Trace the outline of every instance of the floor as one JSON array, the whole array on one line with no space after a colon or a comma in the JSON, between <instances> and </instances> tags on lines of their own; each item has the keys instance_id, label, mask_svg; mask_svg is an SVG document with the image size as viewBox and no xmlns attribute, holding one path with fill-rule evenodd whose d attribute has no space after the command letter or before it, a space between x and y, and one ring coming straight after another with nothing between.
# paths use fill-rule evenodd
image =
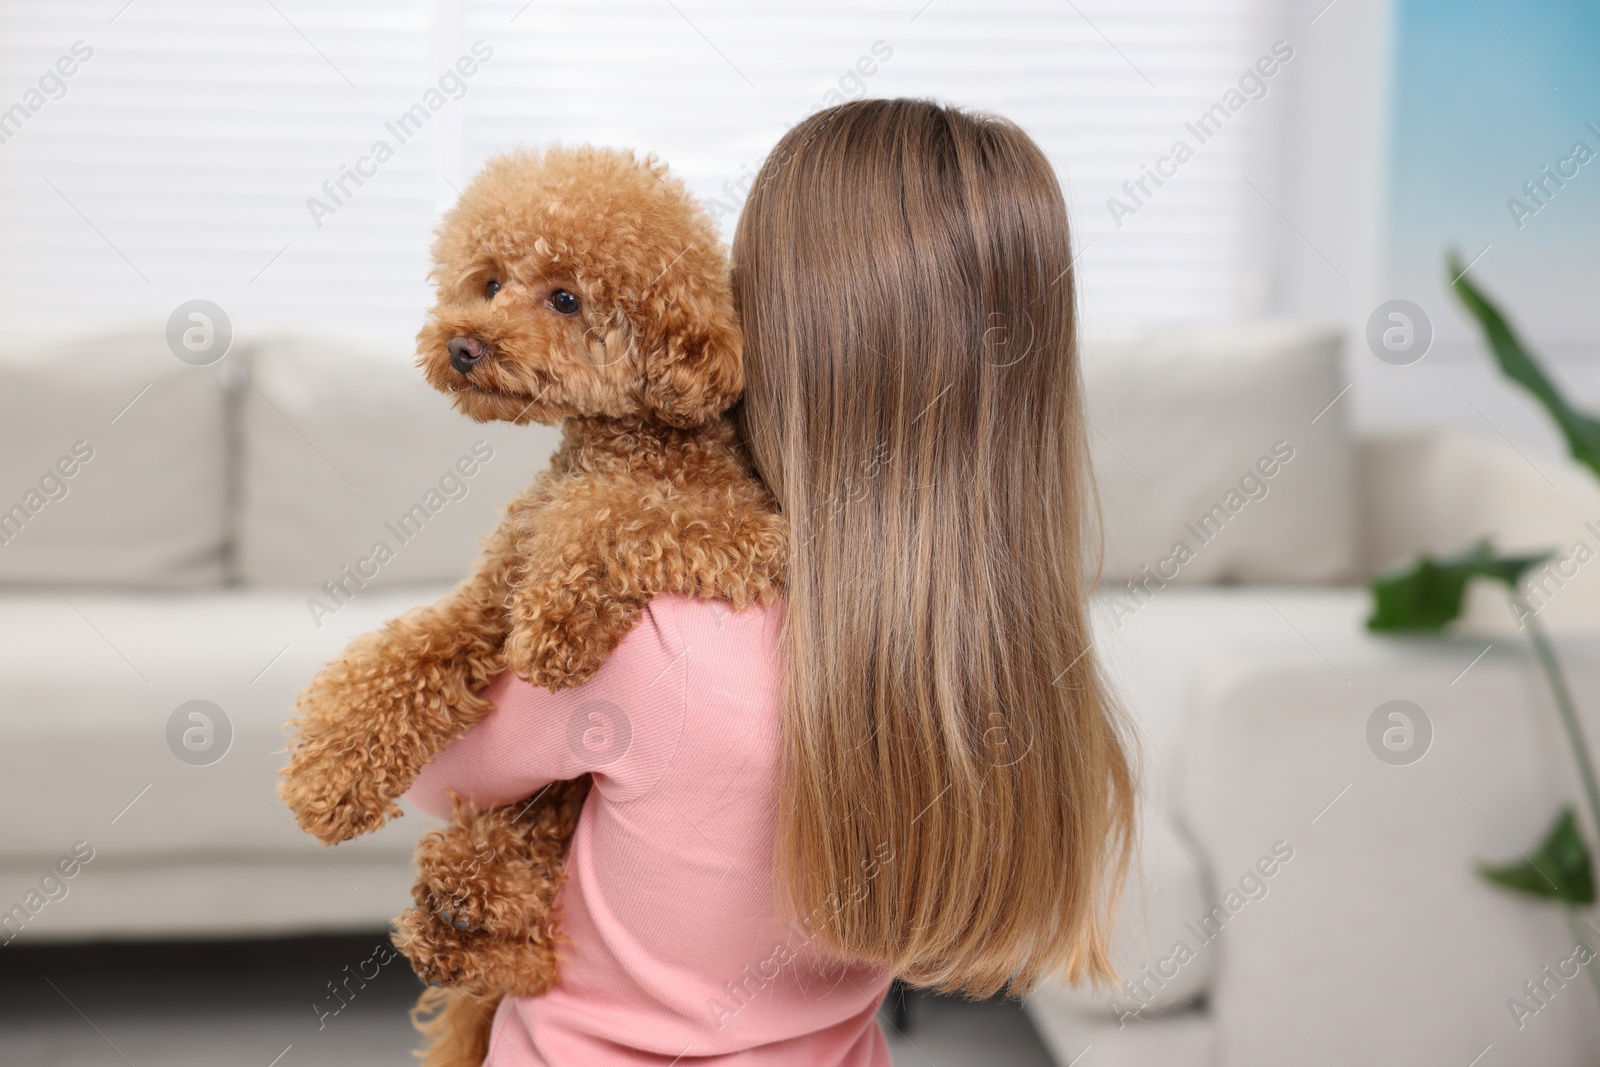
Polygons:
<instances>
[{"instance_id":1,"label":"floor","mask_svg":"<svg viewBox=\"0 0 1600 1067\"><path fill-rule=\"evenodd\" d=\"M321 938L292 941L73 947L6 946L0 954L0 1064L13 1067L394 1067L412 1062L413 1035L405 1015L419 988L403 959L380 966L382 936L364 938ZM1016 1003L972 1003L912 994L905 1035L882 1017L896 1067L961 1067L1002 1064L1012 1067L1050 1067L1054 1063L1024 1011ZM370 974L378 972L341 1007L329 994L329 985L350 973Z\"/></svg>"}]
</instances>

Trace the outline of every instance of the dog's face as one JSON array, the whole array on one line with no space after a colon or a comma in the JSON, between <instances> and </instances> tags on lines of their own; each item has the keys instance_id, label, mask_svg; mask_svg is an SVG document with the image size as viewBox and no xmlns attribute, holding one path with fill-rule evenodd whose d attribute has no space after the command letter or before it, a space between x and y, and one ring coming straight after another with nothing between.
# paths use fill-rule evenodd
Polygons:
<instances>
[{"instance_id":1,"label":"dog's face","mask_svg":"<svg viewBox=\"0 0 1600 1067\"><path fill-rule=\"evenodd\" d=\"M538 154L516 153L489 162L441 223L435 240L433 277L438 299L418 337L419 363L431 385L452 397L457 408L474 419L553 424L570 415L618 417L636 415L681 428L708 422L733 403L743 388L740 336L734 316L724 253L708 215L660 165L607 149L557 149Z\"/></svg>"}]
</instances>

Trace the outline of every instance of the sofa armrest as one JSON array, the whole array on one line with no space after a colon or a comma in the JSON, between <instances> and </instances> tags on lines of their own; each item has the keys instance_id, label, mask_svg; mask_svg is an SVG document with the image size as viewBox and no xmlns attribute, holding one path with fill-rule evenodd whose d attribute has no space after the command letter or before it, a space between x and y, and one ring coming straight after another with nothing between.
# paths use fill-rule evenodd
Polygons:
<instances>
[{"instance_id":1,"label":"sofa armrest","mask_svg":"<svg viewBox=\"0 0 1600 1067\"><path fill-rule=\"evenodd\" d=\"M1460 435L1442 434L1416 437L1376 436L1358 441L1357 464L1361 514L1358 554L1363 573L1370 574L1422 551L1448 553L1484 536L1492 537L1498 549L1510 551L1556 551L1550 565L1531 574L1524 589L1544 622L1557 629L1600 630L1600 565L1586 565L1593 558L1600 558L1600 485L1588 471L1563 458L1521 454L1505 444ZM1468 622L1476 628L1504 631L1515 627L1500 590L1480 589L1469 604Z\"/></svg>"},{"instance_id":2,"label":"sofa armrest","mask_svg":"<svg viewBox=\"0 0 1600 1067\"><path fill-rule=\"evenodd\" d=\"M1290 596L1271 593L1284 618L1282 641L1242 643L1217 655L1197 688L1182 807L1220 883L1241 887L1239 904L1213 919L1221 960L1210 1003L1225 1064L1283 1065L1469 1063L1492 1042L1498 1062L1575 1065L1592 1061L1593 1006L1584 976L1551 988L1547 1006L1530 999L1525 986L1572 956L1574 942L1557 907L1488 886L1473 870L1477 862L1514 860L1537 844L1560 808L1579 797L1553 708L1524 643L1498 641L1475 663L1487 642L1470 637L1380 640L1337 618L1304 612ZM1432 739L1423 757L1403 766L1380 759L1369 742L1369 724L1380 705L1396 698L1416 703L1431 721ZM1600 709L1600 651L1590 642L1568 640L1562 650L1580 708ZM1273 849L1293 854L1269 879L1243 879ZM1526 1001L1538 1017L1520 1020L1508 1009L1513 997ZM1589 730L1600 730L1600 716L1589 715Z\"/></svg>"}]
</instances>

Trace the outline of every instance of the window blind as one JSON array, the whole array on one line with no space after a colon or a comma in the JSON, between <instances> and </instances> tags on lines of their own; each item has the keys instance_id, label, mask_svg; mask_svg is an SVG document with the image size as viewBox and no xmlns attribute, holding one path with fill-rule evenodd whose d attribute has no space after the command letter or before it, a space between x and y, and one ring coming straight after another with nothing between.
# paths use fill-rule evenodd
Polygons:
<instances>
[{"instance_id":1,"label":"window blind","mask_svg":"<svg viewBox=\"0 0 1600 1067\"><path fill-rule=\"evenodd\" d=\"M1225 97L1273 43L1267 0L933 0L734 3L730 0L269 0L224 4L192 0L111 0L44 5L4 0L0 12L0 122L0 315L25 334L163 321L180 302L205 297L227 309L237 336L286 329L409 347L427 303L427 245L438 213L485 157L519 144L595 142L657 152L705 200L730 236L749 180L778 135L817 107L864 95L926 96L1005 114L1031 132L1057 166L1073 209L1085 318L1091 329L1258 311L1273 249L1255 235L1256 193L1273 188L1273 111L1249 95L1235 113ZM1203 144L1185 128L1222 104L1225 117ZM1195 152L1180 165L1163 159L1184 138ZM1262 84L1281 97L1292 62Z\"/></svg>"}]
</instances>

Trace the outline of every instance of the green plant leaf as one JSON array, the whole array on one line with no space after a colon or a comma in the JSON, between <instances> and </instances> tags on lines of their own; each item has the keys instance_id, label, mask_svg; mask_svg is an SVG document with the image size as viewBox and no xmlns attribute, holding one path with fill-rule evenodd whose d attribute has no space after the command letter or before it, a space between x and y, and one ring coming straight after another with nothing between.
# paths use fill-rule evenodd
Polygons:
<instances>
[{"instance_id":1,"label":"green plant leaf","mask_svg":"<svg viewBox=\"0 0 1600 1067\"><path fill-rule=\"evenodd\" d=\"M1377 574L1369 583L1374 599L1374 610L1367 622L1368 629L1381 632L1437 632L1460 616L1467 582L1476 577L1498 580L1513 589L1526 571L1549 558L1549 553L1521 556L1498 556L1487 539L1453 556L1437 558L1424 554L1405 566Z\"/></svg>"},{"instance_id":2,"label":"green plant leaf","mask_svg":"<svg viewBox=\"0 0 1600 1067\"><path fill-rule=\"evenodd\" d=\"M1591 904L1597 899L1589 851L1578 829L1573 809L1564 807L1536 852L1525 860L1500 866L1479 864L1478 873L1492 883L1526 894L1578 904Z\"/></svg>"},{"instance_id":3,"label":"green plant leaf","mask_svg":"<svg viewBox=\"0 0 1600 1067\"><path fill-rule=\"evenodd\" d=\"M1547 410L1562 432L1572 456L1600 477L1600 420L1572 407L1522 343L1509 323L1493 302L1466 277L1458 254L1452 250L1446 258L1455 294L1478 322L1501 370L1510 378L1528 390Z\"/></svg>"}]
</instances>

